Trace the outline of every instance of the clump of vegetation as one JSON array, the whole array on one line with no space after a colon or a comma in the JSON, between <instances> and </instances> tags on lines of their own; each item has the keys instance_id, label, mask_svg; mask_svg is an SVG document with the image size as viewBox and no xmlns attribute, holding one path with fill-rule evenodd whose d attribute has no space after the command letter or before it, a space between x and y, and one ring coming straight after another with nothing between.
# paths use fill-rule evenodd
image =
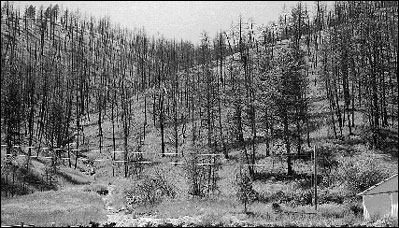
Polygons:
<instances>
[{"instance_id":1,"label":"clump of vegetation","mask_svg":"<svg viewBox=\"0 0 399 228\"><path fill-rule=\"evenodd\" d=\"M320 173L323 177L323 184L330 186L333 182L331 176L333 172L338 166L338 162L336 158L336 153L335 153L337 149L333 147L324 145L323 146L319 146L317 149L317 158L318 156L317 163L318 173Z\"/></svg>"},{"instance_id":2,"label":"clump of vegetation","mask_svg":"<svg viewBox=\"0 0 399 228\"><path fill-rule=\"evenodd\" d=\"M55 169L52 167L45 166L43 170L44 175L46 182L50 185L57 185L58 181L57 175L58 169Z\"/></svg>"},{"instance_id":3,"label":"clump of vegetation","mask_svg":"<svg viewBox=\"0 0 399 228\"><path fill-rule=\"evenodd\" d=\"M188 189L188 194L195 196L202 197L219 192L219 188L217 183L219 179L217 172L219 169L220 165L217 160L217 158L204 156L200 156L201 152L208 153L206 149L202 151L196 148L186 155L186 161L184 167L185 175L188 181L189 191Z\"/></svg>"},{"instance_id":4,"label":"clump of vegetation","mask_svg":"<svg viewBox=\"0 0 399 228\"><path fill-rule=\"evenodd\" d=\"M225 225L223 219L222 221L222 217L220 214L206 213L205 215L201 217L201 221L200 226L205 227L220 227Z\"/></svg>"},{"instance_id":5,"label":"clump of vegetation","mask_svg":"<svg viewBox=\"0 0 399 228\"><path fill-rule=\"evenodd\" d=\"M248 173L245 171L240 167L239 171L236 175L236 184L238 188L237 189L236 195L239 201L244 204L243 213L247 213L247 206L248 204L253 202L259 198L258 194L253 188L251 180Z\"/></svg>"},{"instance_id":6,"label":"clump of vegetation","mask_svg":"<svg viewBox=\"0 0 399 228\"><path fill-rule=\"evenodd\" d=\"M397 217L391 216L384 216L383 218L376 221L373 225L377 226L390 227L398 227L398 217L396 216Z\"/></svg>"},{"instance_id":7,"label":"clump of vegetation","mask_svg":"<svg viewBox=\"0 0 399 228\"><path fill-rule=\"evenodd\" d=\"M187 178L189 187L189 194L195 196L203 197L205 194L206 183L205 180L205 166L199 166L197 165L200 161L198 154L193 153L189 153L185 164L184 167L185 174Z\"/></svg>"},{"instance_id":8,"label":"clump of vegetation","mask_svg":"<svg viewBox=\"0 0 399 228\"><path fill-rule=\"evenodd\" d=\"M338 160L339 162L339 167L336 173L336 177L339 182L343 183L348 191L354 194L363 191L368 188L377 183L388 177L392 173L391 168L387 166L382 157L375 154L370 151L366 151L351 157L342 157Z\"/></svg>"},{"instance_id":9,"label":"clump of vegetation","mask_svg":"<svg viewBox=\"0 0 399 228\"><path fill-rule=\"evenodd\" d=\"M128 210L138 207L143 206L152 206L161 203L165 197L175 198L176 194L176 187L172 184L168 182L164 176L158 173L154 175L145 175L140 179L132 181L132 185L125 190L126 204Z\"/></svg>"},{"instance_id":10,"label":"clump of vegetation","mask_svg":"<svg viewBox=\"0 0 399 228\"><path fill-rule=\"evenodd\" d=\"M328 191L330 190L326 188L324 189L320 189L318 192L318 203L321 204L335 203L340 204L344 203L345 197L345 196L343 193L339 192L334 192Z\"/></svg>"},{"instance_id":11,"label":"clump of vegetation","mask_svg":"<svg viewBox=\"0 0 399 228\"><path fill-rule=\"evenodd\" d=\"M295 191L286 191L280 190L276 192L263 194L259 196L259 200L263 202L267 202L271 203L274 202L288 204L293 206L304 205L308 205L312 203L312 191L310 190L303 190L299 189Z\"/></svg>"},{"instance_id":12,"label":"clump of vegetation","mask_svg":"<svg viewBox=\"0 0 399 228\"><path fill-rule=\"evenodd\" d=\"M353 203L348 203L347 206L349 211L351 211L354 215L359 216L357 215L362 215L363 213L363 208L362 204L358 202L357 203L355 202L351 202Z\"/></svg>"}]
</instances>

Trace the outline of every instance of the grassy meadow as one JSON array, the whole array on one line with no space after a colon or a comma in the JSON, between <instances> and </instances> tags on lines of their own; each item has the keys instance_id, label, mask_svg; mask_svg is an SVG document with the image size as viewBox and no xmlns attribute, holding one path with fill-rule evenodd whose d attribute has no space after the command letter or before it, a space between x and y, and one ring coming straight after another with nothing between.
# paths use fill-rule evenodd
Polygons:
<instances>
[{"instance_id":1,"label":"grassy meadow","mask_svg":"<svg viewBox=\"0 0 399 228\"><path fill-rule=\"evenodd\" d=\"M32 194L14 197L15 198L2 198L1 203L1 225L32 224L36 226L58 226L87 225L92 221L101 222L107 219L102 198L96 192L85 192L82 187L78 188L74 187L75 188L67 188L57 191L36 192Z\"/></svg>"}]
</instances>

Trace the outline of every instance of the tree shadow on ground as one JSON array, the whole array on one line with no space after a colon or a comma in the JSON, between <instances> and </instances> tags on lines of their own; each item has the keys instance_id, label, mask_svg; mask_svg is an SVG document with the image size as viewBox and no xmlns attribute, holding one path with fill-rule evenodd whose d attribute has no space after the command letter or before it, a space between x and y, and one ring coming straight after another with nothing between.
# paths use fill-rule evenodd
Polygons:
<instances>
[{"instance_id":1,"label":"tree shadow on ground","mask_svg":"<svg viewBox=\"0 0 399 228\"><path fill-rule=\"evenodd\" d=\"M295 173L292 175L287 175L287 173L277 172L257 172L254 177L254 180L264 182L271 181L275 182L282 181L286 182L287 181L300 181L304 182L302 183L304 188L309 187L311 186L310 182L313 178L313 174L307 173ZM317 175L318 182L322 181L323 177L322 175Z\"/></svg>"},{"instance_id":2,"label":"tree shadow on ground","mask_svg":"<svg viewBox=\"0 0 399 228\"><path fill-rule=\"evenodd\" d=\"M82 185L90 183L90 181L81 181L77 180L71 176L67 174L62 172L58 172L57 174L60 178L61 177L69 183L75 185Z\"/></svg>"},{"instance_id":3,"label":"tree shadow on ground","mask_svg":"<svg viewBox=\"0 0 399 228\"><path fill-rule=\"evenodd\" d=\"M32 193L35 191L40 191L57 190L57 186L53 183L49 183L43 179L40 173L35 172L31 170L29 171L24 167L16 166L16 170L14 175L14 181L11 180L13 174L6 175L2 173L1 180L1 191L4 192L11 193L14 195L24 195Z\"/></svg>"}]
</instances>

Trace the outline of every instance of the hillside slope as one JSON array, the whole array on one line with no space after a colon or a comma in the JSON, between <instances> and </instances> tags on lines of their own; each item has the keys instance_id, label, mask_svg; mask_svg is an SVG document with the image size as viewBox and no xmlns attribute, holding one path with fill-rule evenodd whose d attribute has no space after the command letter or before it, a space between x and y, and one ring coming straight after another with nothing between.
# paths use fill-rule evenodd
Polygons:
<instances>
[{"instance_id":1,"label":"hillside slope","mask_svg":"<svg viewBox=\"0 0 399 228\"><path fill-rule=\"evenodd\" d=\"M211 44L209 37L204 36L202 44L197 48L187 43L147 37L144 31L129 31L113 27L108 19L88 20L69 13L51 13L25 17L13 10L2 10L1 27L2 56L1 131L2 198L8 198L2 213L7 215L7 223L19 222L12 214L28 205L18 203L27 196L8 197L33 193L33 201L52 198L55 190L72 198L72 204L62 214L74 209L77 199L86 196L94 201L93 219L104 218L104 213L108 213L108 222L124 219L119 225L136 224L138 217L152 217L184 220L185 215L197 220L201 216L202 225L240 223L235 220L246 220L258 225L266 221L275 225L323 225L327 224L354 225L361 220L360 199L355 194L398 171L398 122L394 117L397 110L394 100L395 82L391 58L380 56L381 72L369 76L367 63L354 60L365 50L355 47L345 49L344 36L349 26L342 21L329 24L323 31L302 35L297 50L293 36L288 39L277 39L262 45L250 39L254 31L250 26L241 30L223 34ZM242 213L243 202L239 201L240 181L249 166L254 171L248 182L252 202L245 202L249 213ZM305 114L285 125L283 114L299 116L298 105L280 105L295 90L302 91L295 95L306 105ZM314 180L318 185L319 211L313 210ZM318 176L314 177L314 149L317 153ZM375 46L376 50L387 50L395 45L388 41L386 46ZM290 59L296 51L303 54L303 59ZM94 192L101 194L105 188L110 194L100 199ZM324 42L317 50L313 36ZM63 198L56 202L53 213L61 207ZM303 79L300 86L294 86L294 77ZM352 30L350 39L360 43ZM380 83L374 88L370 82L374 79ZM353 22L360 33L362 24ZM344 65L344 52L349 61ZM371 111L375 105L380 112ZM291 143L290 152L287 148L287 142ZM374 100L373 94L382 94ZM291 224L280 221L296 221Z\"/></svg>"}]
</instances>

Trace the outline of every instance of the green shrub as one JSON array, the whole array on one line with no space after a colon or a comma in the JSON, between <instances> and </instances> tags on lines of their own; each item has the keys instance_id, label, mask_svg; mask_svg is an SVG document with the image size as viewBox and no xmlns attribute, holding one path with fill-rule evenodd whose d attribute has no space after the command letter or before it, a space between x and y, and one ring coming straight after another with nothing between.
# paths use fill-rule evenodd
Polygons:
<instances>
[{"instance_id":1,"label":"green shrub","mask_svg":"<svg viewBox=\"0 0 399 228\"><path fill-rule=\"evenodd\" d=\"M258 199L258 194L253 188L248 172L240 167L239 172L237 172L236 177L237 192L236 193L237 198L240 202L244 204L244 213L247 213L247 205Z\"/></svg>"},{"instance_id":2,"label":"green shrub","mask_svg":"<svg viewBox=\"0 0 399 228\"><path fill-rule=\"evenodd\" d=\"M357 224L359 220L361 220L359 216L357 216L352 213L351 213L347 215L343 218L343 223L345 224L354 225L352 224Z\"/></svg>"},{"instance_id":3,"label":"green shrub","mask_svg":"<svg viewBox=\"0 0 399 228\"><path fill-rule=\"evenodd\" d=\"M224 226L224 222L222 218L222 215L218 214L213 214L207 213L201 218L201 222L199 225L202 227L217 227Z\"/></svg>"},{"instance_id":4,"label":"green shrub","mask_svg":"<svg viewBox=\"0 0 399 228\"><path fill-rule=\"evenodd\" d=\"M276 192L269 194L262 194L262 195L258 197L259 201L267 203L268 202L275 202L292 205L294 206L303 205L308 205L312 203L312 190L303 190L299 189L295 191L286 191L280 190Z\"/></svg>"},{"instance_id":5,"label":"green shrub","mask_svg":"<svg viewBox=\"0 0 399 228\"><path fill-rule=\"evenodd\" d=\"M326 180L335 168L336 169L339 164L335 156L336 148L330 146L322 145L324 146L319 146L317 149L317 154L318 158L317 162L318 172L323 175L327 177Z\"/></svg>"},{"instance_id":6,"label":"green shrub","mask_svg":"<svg viewBox=\"0 0 399 228\"><path fill-rule=\"evenodd\" d=\"M219 179L218 172L217 172L220 168L220 163L218 162L218 158L211 163L215 164L211 166L205 165L196 165L199 163L209 163L208 159L203 156L198 156L202 153L209 153L210 149L206 147L200 149L195 147L189 149L187 154L185 157L185 163L183 167L184 173L187 179L188 184L189 188L187 193L193 196L205 197L204 196L220 192L219 187L217 183Z\"/></svg>"},{"instance_id":7,"label":"green shrub","mask_svg":"<svg viewBox=\"0 0 399 228\"><path fill-rule=\"evenodd\" d=\"M363 207L361 203L352 203L354 202L348 204L348 210L352 212L353 214L357 216L358 215L362 215L363 213Z\"/></svg>"},{"instance_id":8,"label":"green shrub","mask_svg":"<svg viewBox=\"0 0 399 228\"><path fill-rule=\"evenodd\" d=\"M319 205L318 210L320 212L323 217L328 218L335 218L333 219L339 218L343 218L348 215L352 214L348 209L343 206L338 204L333 203L331 204L323 204Z\"/></svg>"},{"instance_id":9,"label":"green shrub","mask_svg":"<svg viewBox=\"0 0 399 228\"><path fill-rule=\"evenodd\" d=\"M260 196L260 201L264 202L265 203L276 202L287 201L286 199L286 195L284 191L280 190L279 191L272 193L265 193Z\"/></svg>"},{"instance_id":10,"label":"green shrub","mask_svg":"<svg viewBox=\"0 0 399 228\"><path fill-rule=\"evenodd\" d=\"M343 157L339 159L339 167L336 176L339 181L344 184L348 191L354 193L358 193L365 190L375 184L379 182L388 177L390 172L387 166L382 157L379 156L370 151L368 151L351 157Z\"/></svg>"},{"instance_id":11,"label":"green shrub","mask_svg":"<svg viewBox=\"0 0 399 228\"><path fill-rule=\"evenodd\" d=\"M205 196L206 186L207 181L204 181L207 175L206 171L205 166L199 166L196 164L201 162L200 161L198 154L194 153L191 151L190 152L187 157L188 157L183 167L184 172L187 179L189 188L188 193L188 194L201 197Z\"/></svg>"},{"instance_id":12,"label":"green shrub","mask_svg":"<svg viewBox=\"0 0 399 228\"><path fill-rule=\"evenodd\" d=\"M312 203L312 198L313 198L311 190L307 190L303 191L296 191L295 193L294 200L300 205L307 205Z\"/></svg>"},{"instance_id":13,"label":"green shrub","mask_svg":"<svg viewBox=\"0 0 399 228\"><path fill-rule=\"evenodd\" d=\"M175 186L167 182L165 178L159 175L153 176L145 175L142 179L134 181L131 186L124 191L125 196L128 210L132 209L138 206L151 206L162 202L164 197L169 197L174 198L176 195L176 190Z\"/></svg>"},{"instance_id":14,"label":"green shrub","mask_svg":"<svg viewBox=\"0 0 399 228\"><path fill-rule=\"evenodd\" d=\"M398 217L388 216L384 216L383 218L379 220L374 223L375 226L392 227L398 227Z\"/></svg>"},{"instance_id":15,"label":"green shrub","mask_svg":"<svg viewBox=\"0 0 399 228\"><path fill-rule=\"evenodd\" d=\"M318 203L320 204L324 204L335 203L340 204L344 203L345 196L338 192L331 192L327 189L323 189L318 191Z\"/></svg>"}]
</instances>

